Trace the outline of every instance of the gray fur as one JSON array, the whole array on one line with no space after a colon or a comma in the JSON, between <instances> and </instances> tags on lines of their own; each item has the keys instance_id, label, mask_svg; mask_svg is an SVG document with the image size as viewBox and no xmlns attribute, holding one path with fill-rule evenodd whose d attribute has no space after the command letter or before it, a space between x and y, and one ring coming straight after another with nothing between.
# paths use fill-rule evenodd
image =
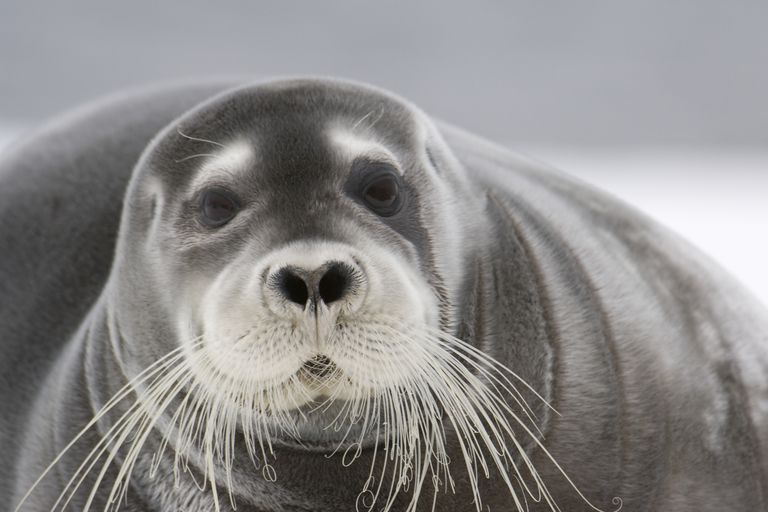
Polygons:
<instances>
[{"instance_id":1,"label":"gray fur","mask_svg":"<svg viewBox=\"0 0 768 512\"><path fill-rule=\"evenodd\" d=\"M440 325L517 371L562 414L535 405L548 449L593 505L613 511L612 497L622 497L625 510L765 510L768 467L768 322L765 311L723 272L680 239L627 206L567 176L524 160L443 123L427 139L428 148L418 146L418 112L411 106L381 91L355 84L324 80L298 80L227 89L228 84L186 85L113 98L56 122L5 153L0 164L0 365L0 498L10 511L43 469L125 380L176 346L165 313L192 276L212 272L242 247L237 240L257 241L261 251L290 240L318 238L354 243L351 235L338 227L340 218L357 223L404 254L425 275L440 303ZM235 476L238 511L351 511L367 476L366 455L346 469L337 458L285 445L276 450L277 483L266 482L247 464L237 464ZM182 134L221 142L243 135L260 148L258 165L239 184L255 204L253 222L225 241L202 237L185 214L184 189L194 171L194 154L206 152L206 143L185 138ZM317 133L330 116L352 125L359 120L408 165L409 209L399 218L383 221L361 214L354 204L338 198L347 174ZM155 478L148 476L149 458L138 464L125 511L213 510L210 495L198 492L188 477L175 490L166 460ZM46 510L113 414L61 460L21 510ZM585 503L530 441L526 446L563 511L588 510ZM464 275L448 276L436 217L464 228L466 239L458 256ZM474 511L466 480L457 469L457 495L438 495L437 511ZM494 478L481 483L481 496L491 510L510 510L509 492ZM458 202L442 213L430 201L440 181L453 190ZM150 229L168 243L148 259L144 245ZM107 316L114 315L121 330L118 344L107 332ZM422 168L417 156L426 151L434 169ZM162 198L152 194L151 179L159 178ZM87 493L80 492L71 507L79 510ZM423 510L431 508L431 496L425 496ZM449 284L460 276L459 289Z\"/></svg>"}]
</instances>

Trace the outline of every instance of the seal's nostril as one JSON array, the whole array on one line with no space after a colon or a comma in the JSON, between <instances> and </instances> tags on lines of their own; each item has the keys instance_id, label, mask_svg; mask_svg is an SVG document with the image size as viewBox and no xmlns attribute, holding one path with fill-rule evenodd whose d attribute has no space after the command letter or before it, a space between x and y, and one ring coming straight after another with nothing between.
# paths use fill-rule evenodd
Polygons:
<instances>
[{"instance_id":1,"label":"seal's nostril","mask_svg":"<svg viewBox=\"0 0 768 512\"><path fill-rule=\"evenodd\" d=\"M310 271L298 266L286 266L275 272L269 278L269 286L284 299L316 313L316 303L323 303L328 306L344 297L352 287L356 269L347 264L335 261L327 263L314 271Z\"/></svg>"},{"instance_id":2,"label":"seal's nostril","mask_svg":"<svg viewBox=\"0 0 768 512\"><path fill-rule=\"evenodd\" d=\"M279 271L276 277L277 287L287 300L303 306L306 304L309 297L309 291L304 279L287 267Z\"/></svg>"},{"instance_id":3,"label":"seal's nostril","mask_svg":"<svg viewBox=\"0 0 768 512\"><path fill-rule=\"evenodd\" d=\"M321 299L327 304L334 302L342 298L350 285L351 271L347 265L335 263L328 268L318 284L318 293Z\"/></svg>"}]
</instances>

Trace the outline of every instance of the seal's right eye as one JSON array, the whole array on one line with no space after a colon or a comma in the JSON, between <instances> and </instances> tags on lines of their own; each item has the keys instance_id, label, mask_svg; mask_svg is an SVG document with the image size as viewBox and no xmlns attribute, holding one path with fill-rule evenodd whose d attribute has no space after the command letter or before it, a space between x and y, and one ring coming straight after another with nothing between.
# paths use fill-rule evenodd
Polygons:
<instances>
[{"instance_id":1,"label":"seal's right eye","mask_svg":"<svg viewBox=\"0 0 768 512\"><path fill-rule=\"evenodd\" d=\"M222 189L216 188L207 190L202 194L201 205L201 219L204 224L210 227L218 227L222 226L231 220L237 213L239 209L239 205L237 201L231 193Z\"/></svg>"}]
</instances>

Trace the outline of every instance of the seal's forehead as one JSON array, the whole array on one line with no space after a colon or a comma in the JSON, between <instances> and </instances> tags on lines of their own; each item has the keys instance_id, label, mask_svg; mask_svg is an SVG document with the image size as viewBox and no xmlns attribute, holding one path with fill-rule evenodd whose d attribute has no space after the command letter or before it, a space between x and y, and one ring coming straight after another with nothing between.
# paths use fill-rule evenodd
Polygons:
<instances>
[{"instance_id":1,"label":"seal's forehead","mask_svg":"<svg viewBox=\"0 0 768 512\"><path fill-rule=\"evenodd\" d=\"M424 140L425 123L419 110L389 93L359 84L326 80L292 80L239 87L211 99L179 118L155 147L148 162L170 179L189 180L190 175L205 177L223 171L236 173L240 169L280 169L282 174L288 171L299 171L311 164L317 167L327 167L341 156L344 161L363 156L397 163L404 155L419 148Z\"/></svg>"},{"instance_id":2,"label":"seal's forehead","mask_svg":"<svg viewBox=\"0 0 768 512\"><path fill-rule=\"evenodd\" d=\"M212 127L226 125L265 131L300 124L307 128L311 126L319 128L332 124L344 127L355 132L376 132L392 134L411 134L413 127L419 124L420 112L416 107L390 93L366 85L343 81L311 79L278 81L240 87L226 92L204 104L188 121L200 123Z\"/></svg>"}]
</instances>

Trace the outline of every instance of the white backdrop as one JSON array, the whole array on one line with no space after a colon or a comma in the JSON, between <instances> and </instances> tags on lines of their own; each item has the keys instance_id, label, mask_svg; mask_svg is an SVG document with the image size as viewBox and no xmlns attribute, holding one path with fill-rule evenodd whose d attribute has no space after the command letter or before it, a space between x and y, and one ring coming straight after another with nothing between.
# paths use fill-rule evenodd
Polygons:
<instances>
[{"instance_id":1,"label":"white backdrop","mask_svg":"<svg viewBox=\"0 0 768 512\"><path fill-rule=\"evenodd\" d=\"M709 150L656 149L647 147L639 149L612 149L596 150L553 148L526 149L527 153L556 166L618 196L684 236L725 267L768 305L768 152Z\"/></svg>"}]
</instances>

